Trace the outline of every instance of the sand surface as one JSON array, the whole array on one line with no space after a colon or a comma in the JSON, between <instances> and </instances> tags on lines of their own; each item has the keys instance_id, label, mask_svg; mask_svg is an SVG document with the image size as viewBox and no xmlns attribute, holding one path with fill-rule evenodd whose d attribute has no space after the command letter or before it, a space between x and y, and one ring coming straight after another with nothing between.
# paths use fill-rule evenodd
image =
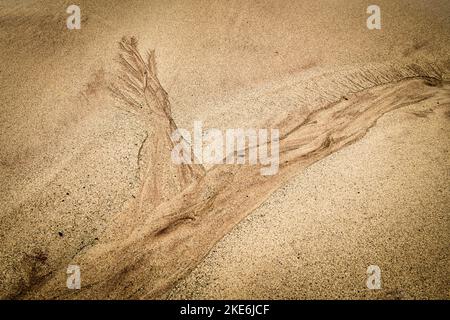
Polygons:
<instances>
[{"instance_id":1,"label":"sand surface","mask_svg":"<svg viewBox=\"0 0 450 320\"><path fill-rule=\"evenodd\" d=\"M419 104L384 115L363 139L314 164L270 196L268 200L223 238L193 272L170 292L169 297L180 299L356 299L366 298L403 299L446 299L450 296L448 274L450 264L448 247L449 239L449 195L446 191L450 177L450 140L441 138L449 135L449 109L427 104ZM368 290L366 286L366 269L371 264L381 266L383 290Z\"/></svg>"},{"instance_id":2,"label":"sand surface","mask_svg":"<svg viewBox=\"0 0 450 320\"><path fill-rule=\"evenodd\" d=\"M114 298L221 297L272 298L448 298L449 172L448 135L450 6L448 1L377 1L382 10L382 30L366 29L366 1L220 1L81 1L82 30L66 30L66 1L6 1L0 4L1 69L0 160L0 298ZM282 136L280 174L267 179L260 176L258 167L244 166L189 167L177 168L167 162L170 142L163 139L175 127L191 129L197 119L214 128L278 127ZM132 79L144 87L139 97L152 110L164 111L164 120L137 111L113 95L127 86L116 81L117 75L133 76L129 69L120 71L118 42L133 35L139 43L127 53L143 54L154 48L157 72L152 73L151 63L134 62L139 74ZM376 263L382 268L384 290L369 293L364 286L366 267ZM83 290L66 289L66 270L68 264L80 264ZM147 96L151 85L166 91L167 96ZM164 106L155 110L154 98ZM147 83L149 73L157 82Z\"/></svg>"}]
</instances>

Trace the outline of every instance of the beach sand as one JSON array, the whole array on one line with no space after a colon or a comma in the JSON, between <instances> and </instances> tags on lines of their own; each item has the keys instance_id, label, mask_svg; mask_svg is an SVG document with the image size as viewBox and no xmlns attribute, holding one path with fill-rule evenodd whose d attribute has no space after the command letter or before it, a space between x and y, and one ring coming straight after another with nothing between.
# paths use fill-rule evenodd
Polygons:
<instances>
[{"instance_id":1,"label":"beach sand","mask_svg":"<svg viewBox=\"0 0 450 320\"><path fill-rule=\"evenodd\" d=\"M0 297L5 298L200 298L448 298L449 177L449 134L450 6L448 1L377 1L382 11L382 30L367 30L367 1L252 1L135 1L131 3L103 1L80 1L82 30L68 30L65 25L67 1L9 1L0 3L1 112L0 117ZM259 175L259 169L245 166L216 166L205 172L196 167L178 170L167 162L168 144L161 142L172 127L163 125L167 119L189 131L197 120L212 128L278 128L287 138L281 143L280 174L265 179ZM111 86L119 73L119 43L124 36L137 38L137 53L155 49L157 76L172 108L163 122L132 111L112 95ZM366 268L373 263L382 269L383 290L369 291L365 288ZM82 290L66 289L67 265L81 265Z\"/></svg>"},{"instance_id":2,"label":"beach sand","mask_svg":"<svg viewBox=\"0 0 450 320\"><path fill-rule=\"evenodd\" d=\"M450 200L447 190L450 177L450 139L444 138L450 134L449 108L422 104L416 104L383 116L363 139L314 164L274 193L257 209L222 239L192 273L169 293L168 297L179 299L447 299L450 295L448 276L449 264L449 214ZM368 265L377 265L381 268L382 290L369 290L366 286Z\"/></svg>"}]
</instances>

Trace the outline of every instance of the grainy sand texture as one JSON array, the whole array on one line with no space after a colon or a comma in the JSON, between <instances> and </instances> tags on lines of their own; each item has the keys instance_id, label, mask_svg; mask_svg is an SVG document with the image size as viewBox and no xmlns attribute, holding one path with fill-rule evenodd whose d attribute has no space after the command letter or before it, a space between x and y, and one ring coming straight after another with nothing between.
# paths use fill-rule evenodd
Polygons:
<instances>
[{"instance_id":1,"label":"grainy sand texture","mask_svg":"<svg viewBox=\"0 0 450 320\"><path fill-rule=\"evenodd\" d=\"M450 298L450 54L450 1L444 0L311 1L270 0L254 1L79 1L81 29L69 30L66 25L68 1L5 1L0 2L0 186L0 297L4 299L444 299ZM191 133L198 121L207 129L279 129L279 162L276 174L262 175L263 163L224 164L200 163L194 151L182 165L173 161L172 152L177 145L173 133L179 128ZM366 24L368 6L375 4L381 9L381 29L369 30ZM67 288L68 265L80 268L81 289ZM379 266L382 287L373 290L367 284L369 266ZM252 147L248 143L242 151L250 154ZM195 143L184 136L185 146Z\"/></svg>"}]
</instances>

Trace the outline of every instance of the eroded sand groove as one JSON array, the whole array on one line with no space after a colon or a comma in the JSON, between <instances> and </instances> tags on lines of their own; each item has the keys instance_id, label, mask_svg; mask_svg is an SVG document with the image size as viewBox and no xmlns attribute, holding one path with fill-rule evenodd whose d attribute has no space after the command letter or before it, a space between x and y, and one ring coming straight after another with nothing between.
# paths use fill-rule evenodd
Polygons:
<instances>
[{"instance_id":1,"label":"eroded sand groove","mask_svg":"<svg viewBox=\"0 0 450 320\"><path fill-rule=\"evenodd\" d=\"M140 211L144 203L148 206L156 207L161 203L167 201L179 193L188 185L203 176L205 170L199 165L187 165L179 166L173 164L170 158L170 152L174 145L170 137L171 133L177 128L172 116L170 104L167 93L162 87L158 79L155 56L155 51L148 51L146 62L137 50L137 40L132 37L130 39L124 38L119 43L120 48L119 61L122 70L117 82L111 85L111 93L142 119L148 130L147 135L143 142L138 154L139 170L141 175L142 185L138 198L136 210Z\"/></svg>"},{"instance_id":2,"label":"eroded sand groove","mask_svg":"<svg viewBox=\"0 0 450 320\"><path fill-rule=\"evenodd\" d=\"M116 225L107 230L104 241L82 251L71 262L80 265L82 270L82 291L68 291L65 286L66 266L53 272L42 282L29 290L25 296L31 298L151 298L161 297L170 287L190 271L208 252L217 241L263 201L287 179L313 163L362 137L378 118L387 112L403 106L425 100L442 105L450 102L449 85L442 82L442 71L439 66L428 64L420 65L416 64L383 70L363 70L342 79L329 91L324 88L313 88L316 92L323 90L318 99L323 102L319 108L301 108L272 127L280 128L280 170L276 176L260 176L260 166L238 166L218 165L205 172L201 167L173 166L170 157L170 151L173 145L169 135L176 127L171 115L167 94L157 80L154 53L150 52L146 62L138 52L136 40L124 38L121 43L122 62L125 72L118 77L122 80L113 87L113 92L132 109L148 120L148 136L142 148L141 163L142 187L131 212L125 212L117 218ZM342 91L353 93L351 97L341 98Z\"/></svg>"}]
</instances>

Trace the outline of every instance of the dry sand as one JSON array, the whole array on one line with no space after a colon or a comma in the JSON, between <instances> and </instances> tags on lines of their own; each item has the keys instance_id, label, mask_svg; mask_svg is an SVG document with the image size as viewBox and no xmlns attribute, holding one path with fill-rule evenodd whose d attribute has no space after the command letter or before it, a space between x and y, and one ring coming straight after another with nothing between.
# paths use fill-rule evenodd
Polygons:
<instances>
[{"instance_id":1,"label":"dry sand","mask_svg":"<svg viewBox=\"0 0 450 320\"><path fill-rule=\"evenodd\" d=\"M65 28L66 1L3 1L0 5L1 68L0 205L0 296L4 298L137 298L178 297L317 298L321 297L448 298L449 171L448 154L449 53L450 4L437 1L377 1L382 9L382 30L372 31L365 28L367 1L261 1L244 3L240 1L136 1L129 3L102 1L81 1L82 30L70 31ZM152 149L172 124L151 126L157 122L130 111L121 101L113 99L108 88L118 73L118 42L125 34L138 38L140 52L156 48L157 76L170 101L165 102L167 117L182 128L191 128L194 120L202 120L209 127L223 128L279 126L286 139L281 145L283 165L279 175L262 180L258 168L217 167L172 183L171 167L152 157L171 143L161 142L163 148ZM369 264L380 264L385 289L376 293L364 291L365 270ZM75 292L65 288L67 264L81 265L83 289ZM224 236L209 256L184 281L180 283ZM142 71L150 65L139 64ZM378 123L364 136L380 116Z\"/></svg>"},{"instance_id":2,"label":"dry sand","mask_svg":"<svg viewBox=\"0 0 450 320\"><path fill-rule=\"evenodd\" d=\"M243 221L220 241L194 271L171 291L168 297L182 299L314 299L318 298L333 299L385 298L390 299L446 299L450 298L449 267L449 215L450 199L447 191L450 178L450 139L441 140L443 136L450 136L449 106L443 108L422 103L384 115L363 139L314 164L270 196L268 200ZM366 269L371 264L381 266L383 290L368 290L366 286Z\"/></svg>"}]
</instances>

